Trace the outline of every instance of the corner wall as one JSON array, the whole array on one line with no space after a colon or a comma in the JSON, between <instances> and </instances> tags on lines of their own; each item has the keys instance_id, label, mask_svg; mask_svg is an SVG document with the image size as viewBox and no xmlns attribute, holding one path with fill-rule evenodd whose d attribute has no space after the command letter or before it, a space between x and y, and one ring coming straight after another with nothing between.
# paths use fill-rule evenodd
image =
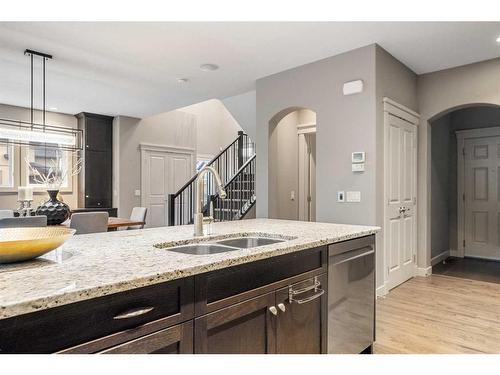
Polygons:
<instances>
[{"instance_id":1,"label":"corner wall","mask_svg":"<svg viewBox=\"0 0 500 375\"><path fill-rule=\"evenodd\" d=\"M419 219L418 223L419 231L418 262L420 267L430 266L431 262L431 138L431 131L429 122L450 111L474 104L491 104L500 105L500 58L490 60L441 71L422 75L418 77L417 89L421 119L421 126L419 130L419 144L418 155L419 163L418 178L419 184L418 197L420 203L418 209Z\"/></svg>"},{"instance_id":2,"label":"corner wall","mask_svg":"<svg viewBox=\"0 0 500 375\"><path fill-rule=\"evenodd\" d=\"M268 168L269 122L276 114L288 108L294 107L309 108L317 113L317 166L316 173L317 221L343 223L376 224L376 206L374 186L376 181L375 167L376 163L375 54L375 45L371 45L260 79L256 83L257 91L257 118L256 141L258 145L257 170L257 217L269 217L269 174ZM365 174L357 175L352 174L350 159L352 151L365 151L368 157ZM362 199L361 203L349 204L336 202L336 194L337 190L360 190ZM358 95L344 96L341 89L345 82L362 78L364 82L364 91Z\"/></svg>"}]
</instances>

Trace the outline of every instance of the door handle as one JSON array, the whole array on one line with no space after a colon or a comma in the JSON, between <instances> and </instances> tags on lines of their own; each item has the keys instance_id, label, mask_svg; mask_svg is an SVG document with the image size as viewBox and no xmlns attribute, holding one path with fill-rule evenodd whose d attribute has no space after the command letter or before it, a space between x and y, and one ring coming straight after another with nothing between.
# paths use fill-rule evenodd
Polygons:
<instances>
[{"instance_id":1,"label":"door handle","mask_svg":"<svg viewBox=\"0 0 500 375\"><path fill-rule=\"evenodd\" d=\"M274 315L276 316L278 313L278 312L275 306L271 306L270 308L269 306L269 311Z\"/></svg>"}]
</instances>

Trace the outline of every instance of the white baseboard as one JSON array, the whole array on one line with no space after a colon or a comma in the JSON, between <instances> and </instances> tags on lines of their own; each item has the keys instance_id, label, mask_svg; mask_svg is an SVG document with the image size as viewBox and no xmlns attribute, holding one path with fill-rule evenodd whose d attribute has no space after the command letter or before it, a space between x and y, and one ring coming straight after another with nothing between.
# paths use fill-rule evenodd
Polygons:
<instances>
[{"instance_id":1,"label":"white baseboard","mask_svg":"<svg viewBox=\"0 0 500 375\"><path fill-rule=\"evenodd\" d=\"M427 277L431 275L432 273L432 266L428 266L430 267L417 267L416 272L416 276Z\"/></svg>"},{"instance_id":2,"label":"white baseboard","mask_svg":"<svg viewBox=\"0 0 500 375\"><path fill-rule=\"evenodd\" d=\"M433 266L438 263L446 259L450 256L450 250L446 250L432 258L431 261L431 265Z\"/></svg>"},{"instance_id":3,"label":"white baseboard","mask_svg":"<svg viewBox=\"0 0 500 375\"><path fill-rule=\"evenodd\" d=\"M379 297L383 297L387 295L388 293L385 282L384 284L376 289L376 296Z\"/></svg>"}]
</instances>

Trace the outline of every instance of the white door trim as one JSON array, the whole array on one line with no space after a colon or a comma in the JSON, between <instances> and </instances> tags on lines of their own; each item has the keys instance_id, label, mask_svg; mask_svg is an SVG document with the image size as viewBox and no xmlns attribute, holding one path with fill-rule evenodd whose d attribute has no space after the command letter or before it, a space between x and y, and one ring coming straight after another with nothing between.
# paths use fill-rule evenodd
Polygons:
<instances>
[{"instance_id":1,"label":"white door trim","mask_svg":"<svg viewBox=\"0 0 500 375\"><path fill-rule=\"evenodd\" d=\"M383 278L383 285L378 288L378 293L387 293L389 281L388 278L388 248L389 250L387 231L385 227L386 218L388 213L386 201L387 203L389 196L388 185L386 179L386 173L389 169L389 151L386 142L388 134L389 115L395 116L415 126L416 130L415 143L415 150L418 150L418 127L420 116L419 114L401 104L389 98L383 97L384 119L384 134L383 139L384 167L383 188L383 215L382 234L383 250L382 254ZM415 216L414 223L415 242L417 242L418 230L418 223L417 208L419 203L417 198L418 180L418 153L416 153L414 171L415 175L414 180L415 204L414 214ZM416 244L415 245L414 255L415 263L414 276L419 275L426 276L430 274L429 269L419 269L417 257L418 251Z\"/></svg>"},{"instance_id":2,"label":"white door trim","mask_svg":"<svg viewBox=\"0 0 500 375\"><path fill-rule=\"evenodd\" d=\"M194 176L195 170L195 160L196 150L192 148L179 146L163 145L144 143L140 143L139 145L141 161L141 169L140 173L141 177L141 206L146 207L146 202L145 187L147 183L146 178L144 164L147 151L148 152L155 152L172 154L185 155L189 156L190 164L190 168Z\"/></svg>"},{"instance_id":3,"label":"white door trim","mask_svg":"<svg viewBox=\"0 0 500 375\"><path fill-rule=\"evenodd\" d=\"M464 200L465 194L465 154L464 156L465 142L467 139L491 137L500 136L500 127L492 127L488 128L484 128L456 131L457 143L457 247L456 251L452 251L450 252L452 256L463 257L465 256L465 248L464 244L465 240L465 204Z\"/></svg>"},{"instance_id":4,"label":"white door trim","mask_svg":"<svg viewBox=\"0 0 500 375\"><path fill-rule=\"evenodd\" d=\"M311 181L310 176L311 175L310 156L308 152L308 143L307 134L316 134L316 123L310 123L306 124L301 124L297 125L298 145L298 220L307 221L311 221L311 204L308 197L312 195L310 185Z\"/></svg>"},{"instance_id":5,"label":"white door trim","mask_svg":"<svg viewBox=\"0 0 500 375\"><path fill-rule=\"evenodd\" d=\"M402 118L416 125L418 125L420 117L418 113L403 105L385 96L383 99L384 108L384 112L389 112L392 114Z\"/></svg>"}]
</instances>

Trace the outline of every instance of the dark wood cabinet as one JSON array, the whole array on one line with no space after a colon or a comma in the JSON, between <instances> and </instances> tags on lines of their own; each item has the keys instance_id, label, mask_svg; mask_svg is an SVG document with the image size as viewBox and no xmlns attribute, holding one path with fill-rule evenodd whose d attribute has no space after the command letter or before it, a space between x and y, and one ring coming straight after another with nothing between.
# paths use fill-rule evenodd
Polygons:
<instances>
[{"instance_id":1,"label":"dark wood cabinet","mask_svg":"<svg viewBox=\"0 0 500 375\"><path fill-rule=\"evenodd\" d=\"M107 208L112 207L112 157L113 135L113 117L87 113L81 113L77 115L78 121L78 127L83 130L84 144L83 156L84 160L84 166L79 176L79 189L78 206L84 208Z\"/></svg>"},{"instance_id":2,"label":"dark wood cabinet","mask_svg":"<svg viewBox=\"0 0 500 375\"><path fill-rule=\"evenodd\" d=\"M276 337L277 353L284 354L319 354L327 352L327 296L326 291L327 281L326 274L324 274L312 279L308 279L304 281L276 291L276 304L279 315L276 324ZM292 302L290 299L290 293L299 292L292 297ZM315 287L314 282L320 284Z\"/></svg>"},{"instance_id":3,"label":"dark wood cabinet","mask_svg":"<svg viewBox=\"0 0 500 375\"><path fill-rule=\"evenodd\" d=\"M110 348L99 352L102 354L193 354L193 320L187 322L146 335L136 339Z\"/></svg>"},{"instance_id":4,"label":"dark wood cabinet","mask_svg":"<svg viewBox=\"0 0 500 375\"><path fill-rule=\"evenodd\" d=\"M291 353L318 354L327 352L327 277L326 245L286 255L217 270L194 276L148 286L6 319L0 319L0 353L179 353L246 354Z\"/></svg>"},{"instance_id":5,"label":"dark wood cabinet","mask_svg":"<svg viewBox=\"0 0 500 375\"><path fill-rule=\"evenodd\" d=\"M220 354L264 354L275 353L274 315L269 310L274 307L275 299L275 293L269 293L264 295L254 298L220 310L195 319L195 353Z\"/></svg>"},{"instance_id":6,"label":"dark wood cabinet","mask_svg":"<svg viewBox=\"0 0 500 375\"><path fill-rule=\"evenodd\" d=\"M109 295L6 319L0 319L0 353L50 353L61 351L72 353L91 353L105 349L114 345L140 337L170 326L192 319L194 314L193 301L193 278L185 278Z\"/></svg>"}]
</instances>

